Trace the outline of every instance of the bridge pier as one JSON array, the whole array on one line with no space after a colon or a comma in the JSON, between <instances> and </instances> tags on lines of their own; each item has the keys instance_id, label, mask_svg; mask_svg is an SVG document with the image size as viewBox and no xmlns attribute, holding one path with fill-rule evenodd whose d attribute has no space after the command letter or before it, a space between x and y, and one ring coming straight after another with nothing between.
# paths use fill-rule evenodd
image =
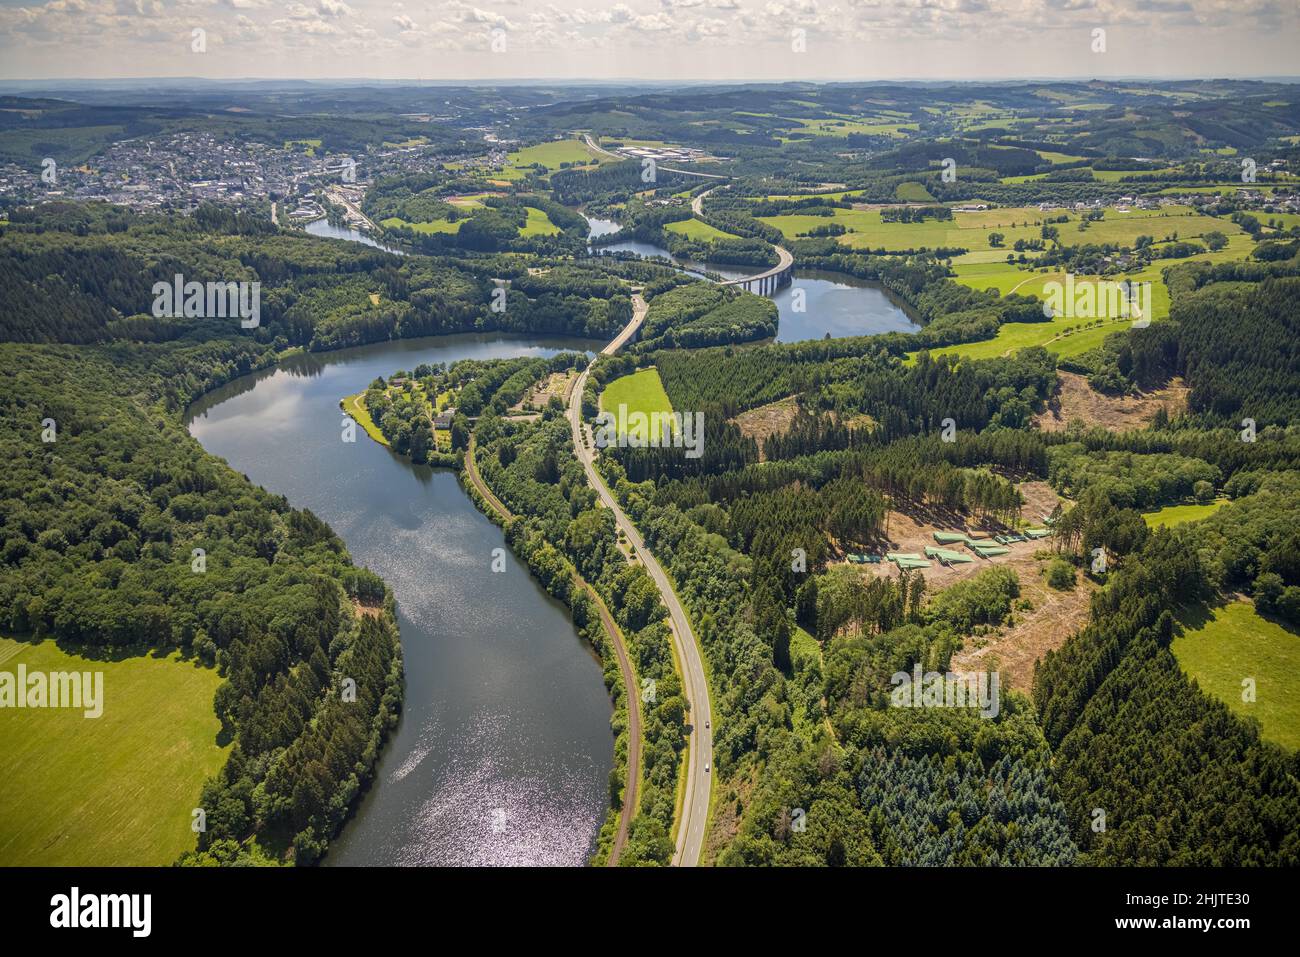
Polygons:
<instances>
[{"instance_id":1,"label":"bridge pier","mask_svg":"<svg viewBox=\"0 0 1300 957\"><path fill-rule=\"evenodd\" d=\"M793 258L786 252L778 247L781 253L781 260L789 260L786 265L778 270L724 282L723 285L735 286L750 292L765 296L770 296L793 281Z\"/></svg>"}]
</instances>

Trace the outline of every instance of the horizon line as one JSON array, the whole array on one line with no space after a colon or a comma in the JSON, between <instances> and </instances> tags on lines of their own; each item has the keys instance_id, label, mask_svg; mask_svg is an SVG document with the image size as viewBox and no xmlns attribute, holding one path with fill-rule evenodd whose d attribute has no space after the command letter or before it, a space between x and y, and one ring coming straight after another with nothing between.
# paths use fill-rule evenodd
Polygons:
<instances>
[{"instance_id":1,"label":"horizon line","mask_svg":"<svg viewBox=\"0 0 1300 957\"><path fill-rule=\"evenodd\" d=\"M1080 83L1109 83L1141 80L1161 82L1228 81L1300 83L1300 73L1288 75L1262 74L1121 74L1104 77L1085 75L1040 75L977 77L843 77L717 78L692 77L683 79L572 77L491 77L470 79L358 76L346 77L262 76L208 77L191 75L127 76L0 77L0 84L19 83L193 82L208 83L259 83L292 82L337 86L352 83L470 86L533 83L577 85L704 84L785 84L956 83L1030 83L1053 82Z\"/></svg>"}]
</instances>

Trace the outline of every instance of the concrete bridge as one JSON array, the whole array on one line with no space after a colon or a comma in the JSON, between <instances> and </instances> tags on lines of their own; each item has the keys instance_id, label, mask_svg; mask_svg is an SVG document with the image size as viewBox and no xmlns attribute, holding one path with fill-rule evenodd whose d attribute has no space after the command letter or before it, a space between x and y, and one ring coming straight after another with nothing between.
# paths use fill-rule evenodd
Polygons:
<instances>
[{"instance_id":1,"label":"concrete bridge","mask_svg":"<svg viewBox=\"0 0 1300 957\"><path fill-rule=\"evenodd\" d=\"M779 245L774 247L779 255L779 263L765 271L754 275L720 283L727 286L740 286L748 291L767 296L772 294L792 281L793 269L793 255L787 250Z\"/></svg>"},{"instance_id":2,"label":"concrete bridge","mask_svg":"<svg viewBox=\"0 0 1300 957\"><path fill-rule=\"evenodd\" d=\"M738 286L761 295L771 295L792 281L793 271L793 255L787 250L777 244L776 249L779 259L778 264L760 273L739 279L726 281L719 284L726 286ZM719 185L731 177L725 175L705 173L661 166L662 170L690 176L719 181ZM583 138L589 149L615 159L622 160L626 158L601 147L589 133L584 133ZM692 215L703 220L703 202L706 196L718 187L714 186L691 199Z\"/></svg>"}]
</instances>

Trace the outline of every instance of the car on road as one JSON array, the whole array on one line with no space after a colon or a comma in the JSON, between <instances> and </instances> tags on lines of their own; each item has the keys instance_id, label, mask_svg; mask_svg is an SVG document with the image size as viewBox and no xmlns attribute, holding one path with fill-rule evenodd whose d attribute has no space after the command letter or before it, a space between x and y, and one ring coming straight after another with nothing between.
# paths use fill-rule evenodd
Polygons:
<instances>
[{"instance_id":1,"label":"car on road","mask_svg":"<svg viewBox=\"0 0 1300 957\"><path fill-rule=\"evenodd\" d=\"M710 769L710 765L707 761L704 768L705 773L708 773Z\"/></svg>"}]
</instances>

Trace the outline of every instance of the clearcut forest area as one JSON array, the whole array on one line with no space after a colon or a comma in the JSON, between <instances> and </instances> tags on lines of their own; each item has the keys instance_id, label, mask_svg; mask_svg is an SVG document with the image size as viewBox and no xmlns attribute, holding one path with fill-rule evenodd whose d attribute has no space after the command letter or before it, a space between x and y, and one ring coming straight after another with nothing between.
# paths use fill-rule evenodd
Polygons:
<instances>
[{"instance_id":1,"label":"clearcut forest area","mask_svg":"<svg viewBox=\"0 0 1300 957\"><path fill-rule=\"evenodd\" d=\"M0 865L396 865L1285 867L1300 861L1300 85L1277 80L628 83L174 83L164 108L140 87L75 81L0 96Z\"/></svg>"}]
</instances>

